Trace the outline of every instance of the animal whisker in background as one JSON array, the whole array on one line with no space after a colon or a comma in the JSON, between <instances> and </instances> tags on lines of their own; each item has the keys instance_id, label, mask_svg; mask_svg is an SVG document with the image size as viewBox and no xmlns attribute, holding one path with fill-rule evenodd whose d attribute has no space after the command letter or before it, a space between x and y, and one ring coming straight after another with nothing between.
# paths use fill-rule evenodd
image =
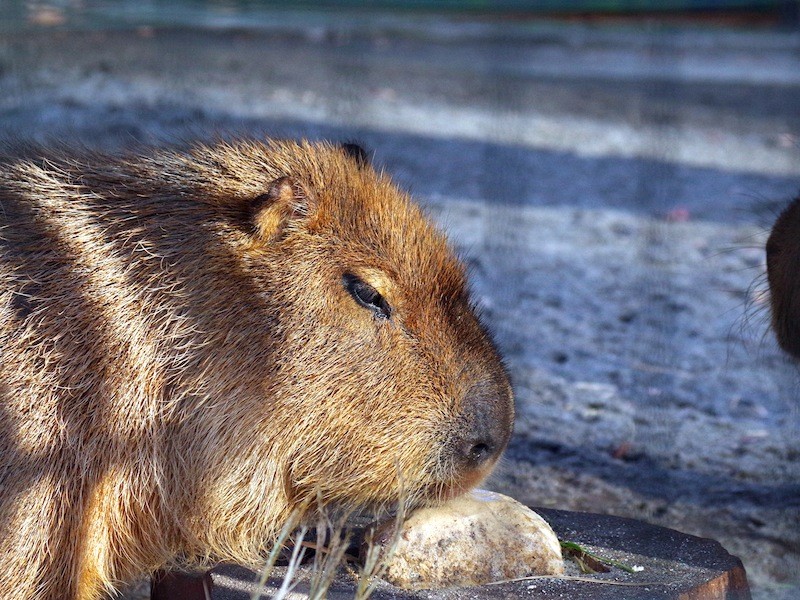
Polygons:
<instances>
[{"instance_id":1,"label":"animal whisker in background","mask_svg":"<svg viewBox=\"0 0 800 600\"><path fill-rule=\"evenodd\" d=\"M742 267L745 271L753 273L751 282L747 289L742 291L743 301L739 316L731 326L730 337L733 342L747 344L749 351L755 355L759 354L761 350L771 346L777 342L776 332L773 326L774 312L772 303L768 267L768 252L767 243L782 214L788 211L790 206L798 201L778 203L773 199L758 197L753 199L760 206L766 204L770 206L764 225L756 232L744 238L741 242L723 249L718 253L728 255L745 250L756 250L761 257L760 263ZM732 288L729 293L737 293ZM778 290L779 296L782 290Z\"/></svg>"},{"instance_id":2,"label":"animal whisker in background","mask_svg":"<svg viewBox=\"0 0 800 600\"><path fill-rule=\"evenodd\" d=\"M771 323L781 348L795 358L800 360L800 196L785 208L776 221L766 245L767 261L767 276L770 289Z\"/></svg>"}]
</instances>

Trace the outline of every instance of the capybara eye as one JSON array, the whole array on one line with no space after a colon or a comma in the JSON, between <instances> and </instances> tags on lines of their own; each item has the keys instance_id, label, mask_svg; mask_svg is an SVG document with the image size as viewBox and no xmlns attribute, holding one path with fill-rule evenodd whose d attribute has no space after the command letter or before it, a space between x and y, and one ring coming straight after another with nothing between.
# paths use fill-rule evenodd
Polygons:
<instances>
[{"instance_id":1,"label":"capybara eye","mask_svg":"<svg viewBox=\"0 0 800 600\"><path fill-rule=\"evenodd\" d=\"M358 304L373 311L377 317L388 319L391 315L391 309L388 303L382 295L374 288L356 276L351 274L345 274L343 277L343 285Z\"/></svg>"}]
</instances>

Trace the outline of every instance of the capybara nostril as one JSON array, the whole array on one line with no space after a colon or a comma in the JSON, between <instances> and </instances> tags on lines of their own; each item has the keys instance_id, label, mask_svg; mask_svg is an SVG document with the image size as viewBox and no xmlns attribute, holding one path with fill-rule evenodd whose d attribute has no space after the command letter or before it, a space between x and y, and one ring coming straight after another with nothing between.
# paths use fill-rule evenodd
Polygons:
<instances>
[{"instance_id":1,"label":"capybara nostril","mask_svg":"<svg viewBox=\"0 0 800 600\"><path fill-rule=\"evenodd\" d=\"M455 450L457 462L465 469L481 469L492 464L497 459L504 449L507 441L504 434L498 424L486 422L475 426L473 430L464 432L465 437L457 442Z\"/></svg>"},{"instance_id":2,"label":"capybara nostril","mask_svg":"<svg viewBox=\"0 0 800 600\"><path fill-rule=\"evenodd\" d=\"M495 450L497 446L490 441L479 441L474 443L467 442L467 449L465 453L466 461L474 466L479 467L494 457Z\"/></svg>"}]
</instances>

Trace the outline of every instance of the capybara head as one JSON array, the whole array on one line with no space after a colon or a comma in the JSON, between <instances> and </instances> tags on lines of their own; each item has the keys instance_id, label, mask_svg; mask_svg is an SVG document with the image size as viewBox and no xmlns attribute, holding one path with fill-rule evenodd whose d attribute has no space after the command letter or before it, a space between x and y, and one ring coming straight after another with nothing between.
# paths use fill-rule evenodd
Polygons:
<instances>
[{"instance_id":1,"label":"capybara head","mask_svg":"<svg viewBox=\"0 0 800 600\"><path fill-rule=\"evenodd\" d=\"M292 511L330 504L350 508L408 502L427 503L466 491L487 476L510 437L513 419L512 393L501 360L471 306L464 269L443 238L409 197L369 165L364 152L354 145L243 141L121 157L52 155L5 162L0 180L5 229L0 230L1 411L10 434L1 443L0 532L12 542L0 555L0 571L26 567L39 597L92 597L99 589L174 561L258 560Z\"/></svg>"},{"instance_id":2,"label":"capybara head","mask_svg":"<svg viewBox=\"0 0 800 600\"><path fill-rule=\"evenodd\" d=\"M800 360L800 198L796 198L781 214L774 225L766 245L767 266L773 328L780 346L787 352Z\"/></svg>"},{"instance_id":3,"label":"capybara head","mask_svg":"<svg viewBox=\"0 0 800 600\"><path fill-rule=\"evenodd\" d=\"M512 405L508 382L497 355L470 305L463 269L438 231L431 227L419 209L384 176L379 175L349 148L319 150L313 154L314 167L305 178L301 169L286 169L298 173L276 179L250 204L254 238L246 254L257 286L280 321L281 341L270 369L265 373L266 397L285 404L288 410L277 413L271 405L266 418L283 418L292 439L284 440L280 452L287 460L283 475L290 500L321 493L322 499L354 504L395 502L400 485L409 496L422 500L445 496L469 489L485 477L509 438L512 421ZM299 148L303 161L312 154L309 146Z\"/></svg>"}]
</instances>

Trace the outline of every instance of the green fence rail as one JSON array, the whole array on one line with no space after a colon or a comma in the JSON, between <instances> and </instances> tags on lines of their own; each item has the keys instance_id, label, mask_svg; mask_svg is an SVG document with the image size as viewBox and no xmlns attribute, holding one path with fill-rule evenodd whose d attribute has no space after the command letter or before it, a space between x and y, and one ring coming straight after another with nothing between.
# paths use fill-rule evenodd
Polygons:
<instances>
[{"instance_id":1,"label":"green fence rail","mask_svg":"<svg viewBox=\"0 0 800 600\"><path fill-rule=\"evenodd\" d=\"M649 12L715 10L739 10L780 7L797 3L784 0L650 0L577 0L573 1L555 0L352 0L307 1L303 0L292 2L263 0L242 3L246 5L295 6L301 5L308 7L317 6L351 8L380 8L444 10L449 11L456 10L498 12L512 11L563 13L586 12Z\"/></svg>"}]
</instances>

